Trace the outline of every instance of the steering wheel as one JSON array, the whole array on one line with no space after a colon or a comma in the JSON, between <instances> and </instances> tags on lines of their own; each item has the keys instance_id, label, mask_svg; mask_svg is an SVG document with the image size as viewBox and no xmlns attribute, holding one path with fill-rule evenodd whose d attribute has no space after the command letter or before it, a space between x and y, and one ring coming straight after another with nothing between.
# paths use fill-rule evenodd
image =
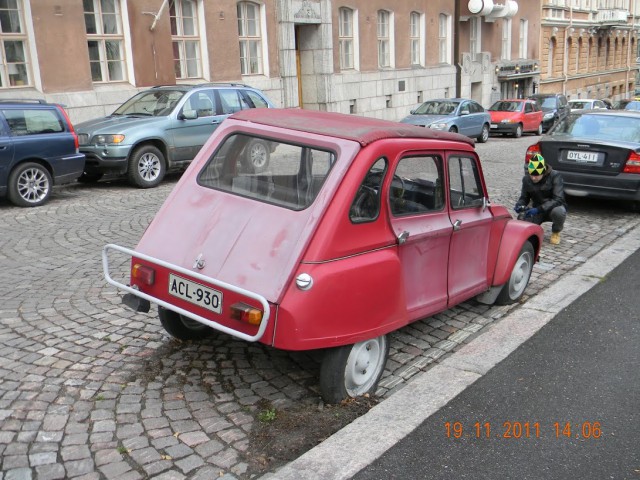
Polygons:
<instances>
[{"instance_id":1,"label":"steering wheel","mask_svg":"<svg viewBox=\"0 0 640 480\"><path fill-rule=\"evenodd\" d=\"M377 208L377 191L369 186L361 185L358 190L356 197L351 207L350 214L351 217L361 219L365 218L369 219L375 216Z\"/></svg>"},{"instance_id":2,"label":"steering wheel","mask_svg":"<svg viewBox=\"0 0 640 480\"><path fill-rule=\"evenodd\" d=\"M394 198L398 200L402 199L404 195L405 189L405 183L403 179L398 175L394 173L392 180L390 188L390 197Z\"/></svg>"}]
</instances>

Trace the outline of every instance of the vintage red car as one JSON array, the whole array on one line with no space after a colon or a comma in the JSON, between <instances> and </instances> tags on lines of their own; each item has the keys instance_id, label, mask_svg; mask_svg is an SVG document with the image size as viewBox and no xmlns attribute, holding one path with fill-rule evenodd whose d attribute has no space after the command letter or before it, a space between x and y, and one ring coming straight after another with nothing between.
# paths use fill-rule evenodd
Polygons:
<instances>
[{"instance_id":1,"label":"vintage red car","mask_svg":"<svg viewBox=\"0 0 640 480\"><path fill-rule=\"evenodd\" d=\"M537 225L512 219L506 208L490 204L480 162L472 141L464 136L415 126L348 115L289 109L254 109L231 115L214 133L172 191L134 250L111 244L104 247L103 264L107 281L127 292L122 301L137 311L149 311L150 302L157 304L161 323L169 334L179 339L199 339L218 331L285 350L325 349L320 374L321 394L329 403L375 391L389 352L388 333L474 297L485 303L511 304L522 297L542 242L542 229ZM255 141L270 143L269 169L255 173L242 154ZM130 284L116 280L110 269L115 263L113 256L122 258Z\"/></svg>"},{"instance_id":2,"label":"vintage red car","mask_svg":"<svg viewBox=\"0 0 640 480\"><path fill-rule=\"evenodd\" d=\"M497 133L513 135L517 138L521 137L523 133L530 132L541 136L543 129L542 123L544 114L536 101L528 99L506 99L497 101L487 110L491 117L491 127L490 132L493 134Z\"/></svg>"}]
</instances>

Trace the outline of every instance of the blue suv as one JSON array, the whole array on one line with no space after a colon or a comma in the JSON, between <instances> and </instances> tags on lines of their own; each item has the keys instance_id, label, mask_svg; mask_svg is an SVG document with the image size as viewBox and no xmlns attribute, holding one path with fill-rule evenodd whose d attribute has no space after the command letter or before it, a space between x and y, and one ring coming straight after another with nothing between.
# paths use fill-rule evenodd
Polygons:
<instances>
[{"instance_id":1,"label":"blue suv","mask_svg":"<svg viewBox=\"0 0 640 480\"><path fill-rule=\"evenodd\" d=\"M201 84L191 85L157 86L141 92L129 99L109 116L80 123L76 126L80 142L80 149L87 157L85 172L79 181L96 182L105 174L125 175L131 185L143 188L156 187L168 171L185 169L213 132L225 118L238 111L251 108L274 108L272 102L259 90L240 84ZM269 142L253 142L245 151L246 162L256 172L264 170L268 164L271 148Z\"/></svg>"},{"instance_id":2,"label":"blue suv","mask_svg":"<svg viewBox=\"0 0 640 480\"><path fill-rule=\"evenodd\" d=\"M61 105L48 103L43 100L0 101L0 196L7 197L13 204L23 207L34 207L44 204L50 197L53 186L73 182L82 175L86 157L79 152L78 138L66 112Z\"/></svg>"}]
</instances>

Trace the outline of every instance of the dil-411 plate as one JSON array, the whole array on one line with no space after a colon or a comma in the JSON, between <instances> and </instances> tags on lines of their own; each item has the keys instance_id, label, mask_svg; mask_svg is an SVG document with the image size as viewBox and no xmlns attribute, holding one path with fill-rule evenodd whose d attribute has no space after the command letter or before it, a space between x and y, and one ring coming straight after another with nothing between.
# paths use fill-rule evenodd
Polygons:
<instances>
[{"instance_id":1,"label":"dil-411 plate","mask_svg":"<svg viewBox=\"0 0 640 480\"><path fill-rule=\"evenodd\" d=\"M171 273L169 276L168 293L171 295L209 310L216 313L221 313L223 296L221 292L195 282L186 279Z\"/></svg>"}]
</instances>

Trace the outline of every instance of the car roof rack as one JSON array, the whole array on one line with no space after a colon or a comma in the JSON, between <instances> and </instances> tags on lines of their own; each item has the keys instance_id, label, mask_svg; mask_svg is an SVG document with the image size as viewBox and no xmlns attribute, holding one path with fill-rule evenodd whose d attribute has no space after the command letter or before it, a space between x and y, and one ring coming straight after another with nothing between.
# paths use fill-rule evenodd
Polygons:
<instances>
[{"instance_id":1,"label":"car roof rack","mask_svg":"<svg viewBox=\"0 0 640 480\"><path fill-rule=\"evenodd\" d=\"M46 100L42 99L32 99L22 98L20 99L0 99L0 103L32 103L45 104L49 103Z\"/></svg>"}]
</instances>

